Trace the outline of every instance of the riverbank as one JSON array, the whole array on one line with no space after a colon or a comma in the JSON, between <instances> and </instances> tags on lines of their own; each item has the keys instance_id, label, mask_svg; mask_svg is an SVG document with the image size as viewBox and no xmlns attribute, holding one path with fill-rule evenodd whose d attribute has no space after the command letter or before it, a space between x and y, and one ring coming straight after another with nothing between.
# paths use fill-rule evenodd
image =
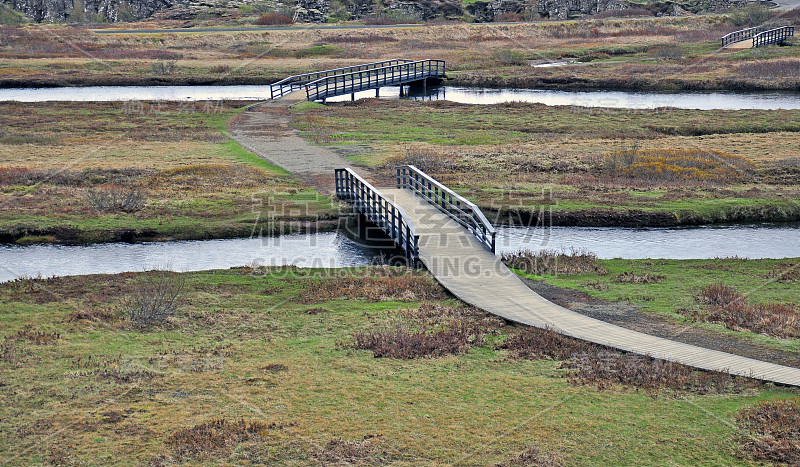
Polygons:
<instances>
[{"instance_id":1,"label":"riverbank","mask_svg":"<svg viewBox=\"0 0 800 467\"><path fill-rule=\"evenodd\" d=\"M224 126L247 102L210 102L26 103L0 103L0 120L3 130L0 140L0 241L21 243L52 242L68 243L245 237L317 230L334 230L338 220L338 202L318 192L281 168L267 163L231 140Z\"/></svg>"},{"instance_id":2,"label":"riverbank","mask_svg":"<svg viewBox=\"0 0 800 467\"><path fill-rule=\"evenodd\" d=\"M96 34L88 30L53 26L33 26L22 29L5 27L0 42L0 85L7 87L113 85L268 84L290 75L393 58L446 60L450 75L457 84L522 88L562 88L683 89L798 90L797 69L800 51L795 38L789 46L733 51L719 48L719 38L741 27L739 17L713 16L579 20L570 22L466 25L462 24L427 25L416 28L392 27L358 30L322 30L290 29L275 31L196 32L184 34L152 33ZM791 11L770 19L775 24L796 24L798 15ZM577 62L566 66L544 68L531 65L566 60Z\"/></svg>"},{"instance_id":3,"label":"riverbank","mask_svg":"<svg viewBox=\"0 0 800 467\"><path fill-rule=\"evenodd\" d=\"M542 340L541 335L511 326L449 298L429 276L379 268L338 271L289 268L242 268L182 274L147 273L21 281L0 285L0 315L4 316L0 396L14 402L3 404L1 448L14 454L6 460L18 464L53 462L192 463L290 462L455 463L497 464L522 456L553 459L565 464L624 464L649 459L679 464L697 462L744 466L754 460L744 446L745 427L737 425L737 415L763 401L797 398L797 390L712 377L617 355L582 348L583 358L569 354L570 341ZM167 284L183 291L175 313L157 324L141 328L128 315L130 300L147 290L148 284ZM596 368L619 364L649 376L618 380L588 371L593 361ZM391 334L416 340L425 334L426 354L409 353L404 340L389 341L387 347L373 347L369 340L391 339ZM755 291L752 299L774 297L775 285L768 292ZM463 340L453 330L468 329L471 337ZM636 262L623 268L647 268L647 262ZM771 264L754 262L760 270Z\"/></svg>"},{"instance_id":4,"label":"riverbank","mask_svg":"<svg viewBox=\"0 0 800 467\"><path fill-rule=\"evenodd\" d=\"M298 116L292 125L313 142L348 153L352 162L372 167L377 173L402 164L414 164L482 207L493 222L502 224L612 226L669 226L735 222L797 221L800 217L800 188L797 184L797 132L800 127L800 112L777 110L706 111L669 109L642 110L574 107L516 103L474 106L449 102L385 101L372 99L310 108Z\"/></svg>"}]
</instances>

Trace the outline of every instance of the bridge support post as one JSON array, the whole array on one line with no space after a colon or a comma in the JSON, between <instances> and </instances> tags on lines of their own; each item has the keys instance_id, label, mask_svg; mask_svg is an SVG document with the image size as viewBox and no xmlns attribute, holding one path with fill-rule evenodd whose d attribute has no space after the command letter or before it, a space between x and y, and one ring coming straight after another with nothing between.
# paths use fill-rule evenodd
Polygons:
<instances>
[{"instance_id":1,"label":"bridge support post","mask_svg":"<svg viewBox=\"0 0 800 467\"><path fill-rule=\"evenodd\" d=\"M355 101L355 94L353 93L351 93L351 101Z\"/></svg>"},{"instance_id":2,"label":"bridge support post","mask_svg":"<svg viewBox=\"0 0 800 467\"><path fill-rule=\"evenodd\" d=\"M375 91L376 91L375 96L377 98L379 98L379 88L376 88Z\"/></svg>"},{"instance_id":3,"label":"bridge support post","mask_svg":"<svg viewBox=\"0 0 800 467\"><path fill-rule=\"evenodd\" d=\"M424 79L423 80L423 101L424 99L424 98L427 94L427 78L426 78Z\"/></svg>"},{"instance_id":4,"label":"bridge support post","mask_svg":"<svg viewBox=\"0 0 800 467\"><path fill-rule=\"evenodd\" d=\"M403 85L400 85L400 90L399 97L404 97L404 94Z\"/></svg>"}]
</instances>

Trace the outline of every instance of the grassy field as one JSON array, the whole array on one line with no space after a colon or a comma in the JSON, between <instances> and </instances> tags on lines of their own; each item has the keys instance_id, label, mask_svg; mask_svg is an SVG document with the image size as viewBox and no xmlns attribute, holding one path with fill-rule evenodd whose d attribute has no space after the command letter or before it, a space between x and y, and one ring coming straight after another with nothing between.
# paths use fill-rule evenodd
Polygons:
<instances>
[{"instance_id":1,"label":"grassy field","mask_svg":"<svg viewBox=\"0 0 800 467\"><path fill-rule=\"evenodd\" d=\"M279 168L271 165L245 150L229 138L225 130L226 121L241 109L243 102L163 103L0 103L0 205L0 237L4 241L60 241L83 242L116 240L213 238L267 234L287 230L309 228L316 219L326 219L336 214L336 206Z\"/></svg>"},{"instance_id":2,"label":"grassy field","mask_svg":"<svg viewBox=\"0 0 800 467\"><path fill-rule=\"evenodd\" d=\"M800 332L800 327L792 317L775 329L760 328L755 322L741 322L734 325L723 320L711 319L705 312L709 309L703 294L704 287L720 283L737 291L742 295L741 300L754 306L761 306L778 304L787 306L792 314L797 315L797 295L800 282L800 263L797 259L755 260L731 258L708 260L632 260L616 259L595 261L599 268L586 268L567 274L558 271L521 269L517 273L560 287L584 292L594 297L615 302L633 303L641 307L642 312L655 314L675 321L704 327L791 352L800 352L800 344L795 335L785 333ZM761 310L755 320L762 320L770 313ZM562 268L568 266L572 258L562 258ZM550 259L551 264L558 265L558 260Z\"/></svg>"},{"instance_id":3,"label":"grassy field","mask_svg":"<svg viewBox=\"0 0 800 467\"><path fill-rule=\"evenodd\" d=\"M648 110L604 109L529 104L465 105L446 102L393 102L370 100L307 109L293 124L316 144L351 146L354 162L385 171L396 165L411 163L458 190L494 216L494 222L552 221L558 224L599 225L665 225L764 220L797 220L800 216L797 179L799 111L708 111L665 109ZM701 172L663 172L662 161L676 171L701 167ZM633 163L619 168L616 161L629 155ZM705 166L695 157L701 157L711 165Z\"/></svg>"},{"instance_id":4,"label":"grassy field","mask_svg":"<svg viewBox=\"0 0 800 467\"><path fill-rule=\"evenodd\" d=\"M335 463L418 465L483 465L508 462L520 454L567 465L648 463L729 465L750 464L743 446L748 439L736 416L759 401L797 398L797 391L768 385L728 390L650 390L618 382L581 380L581 370L547 358L516 358L501 345L524 331L469 309L447 295L429 276L379 268L339 271L248 268L180 274L149 273L18 281L0 285L0 320L3 329L0 357L0 455L8 464L53 463L276 463L301 465ZM400 321L433 337L464 325L483 334L435 357L410 359L373 357L373 351L353 349L355 334L375 335ZM707 271L690 284L711 280L711 270L724 270L724 280L738 286L747 273L764 273L774 262L752 261L741 274L736 262L603 262L613 272L624 269L662 271L673 285L675 270ZM179 311L161 324L140 329L125 314L157 276L182 289ZM615 297L653 293L655 308L663 309L668 286L647 289L613 284L606 294ZM796 296L796 284L750 290L752 300L786 300ZM587 278L556 279L576 285Z\"/></svg>"},{"instance_id":5,"label":"grassy field","mask_svg":"<svg viewBox=\"0 0 800 467\"><path fill-rule=\"evenodd\" d=\"M458 84L527 87L611 87L715 89L796 89L800 49L796 46L734 51L719 50L719 38L726 33L741 28L734 15L667 18L607 19L535 24L441 24L422 27L349 30L307 30L181 33L177 34L95 34L88 30L56 26L0 27L0 85L11 86L113 84L261 84L278 80L286 75L391 58L446 59L450 77ZM532 68L530 64L566 59L575 60L576 64L555 68ZM798 14L790 13L780 18L773 18L771 24L796 24ZM138 23L135 27L148 27L147 23Z\"/></svg>"}]
</instances>

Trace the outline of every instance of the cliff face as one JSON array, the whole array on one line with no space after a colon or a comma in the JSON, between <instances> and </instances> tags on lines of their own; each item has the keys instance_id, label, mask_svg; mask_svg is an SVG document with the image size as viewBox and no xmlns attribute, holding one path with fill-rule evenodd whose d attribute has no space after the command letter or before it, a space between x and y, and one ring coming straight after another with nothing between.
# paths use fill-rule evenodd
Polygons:
<instances>
[{"instance_id":1,"label":"cliff face","mask_svg":"<svg viewBox=\"0 0 800 467\"><path fill-rule=\"evenodd\" d=\"M2 0L2 3L23 13L34 21L44 22L107 21L105 22L133 21L150 17L158 11L173 6L175 0Z\"/></svg>"},{"instance_id":2,"label":"cliff face","mask_svg":"<svg viewBox=\"0 0 800 467\"><path fill-rule=\"evenodd\" d=\"M156 14L162 18L191 19L209 10L221 11L259 2L264 0L0 0L4 4L24 13L34 21L72 22L93 21L133 21L147 18ZM625 0L480 0L463 7L461 0L382 0L384 10L397 16L424 21L442 17L456 19L468 14L478 22L491 22L501 14L509 13L528 20L544 18L565 19L570 17L641 6ZM287 0L273 0L282 11L293 12L295 21L302 22L324 22L332 17L338 19L359 19L377 12L376 0ZM714 11L744 5L747 0L711 0L706 10ZM686 13L679 5L667 0L654 6L663 15Z\"/></svg>"}]
</instances>

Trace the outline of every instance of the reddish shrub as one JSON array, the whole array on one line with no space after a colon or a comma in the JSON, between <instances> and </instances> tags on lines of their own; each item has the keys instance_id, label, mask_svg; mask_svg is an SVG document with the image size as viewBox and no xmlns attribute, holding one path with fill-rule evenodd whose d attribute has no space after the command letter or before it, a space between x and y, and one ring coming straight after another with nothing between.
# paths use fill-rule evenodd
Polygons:
<instances>
[{"instance_id":1,"label":"reddish shrub","mask_svg":"<svg viewBox=\"0 0 800 467\"><path fill-rule=\"evenodd\" d=\"M295 23L292 19L287 16L280 14L273 13L269 14L264 14L254 21L256 25L289 25Z\"/></svg>"},{"instance_id":2,"label":"reddish shrub","mask_svg":"<svg viewBox=\"0 0 800 467\"><path fill-rule=\"evenodd\" d=\"M353 348L372 351L375 358L386 357L390 358L411 359L463 354L472 346L482 345L485 341L484 329L474 323L464 323L458 322L445 329L434 332L429 332L425 330L415 331L401 325L397 325L388 329L368 332L359 332L353 335Z\"/></svg>"},{"instance_id":3,"label":"reddish shrub","mask_svg":"<svg viewBox=\"0 0 800 467\"><path fill-rule=\"evenodd\" d=\"M186 456L194 456L203 457L223 451L228 451L237 444L256 438L266 438L268 425L258 421L250 422L243 420L232 422L222 419L218 419L179 430L168 437L166 442L178 458Z\"/></svg>"},{"instance_id":4,"label":"reddish shrub","mask_svg":"<svg viewBox=\"0 0 800 467\"><path fill-rule=\"evenodd\" d=\"M744 410L738 414L737 421L741 429L745 432L743 453L760 461L774 462L790 465L800 465L800 399L762 402L751 408Z\"/></svg>"}]
</instances>

